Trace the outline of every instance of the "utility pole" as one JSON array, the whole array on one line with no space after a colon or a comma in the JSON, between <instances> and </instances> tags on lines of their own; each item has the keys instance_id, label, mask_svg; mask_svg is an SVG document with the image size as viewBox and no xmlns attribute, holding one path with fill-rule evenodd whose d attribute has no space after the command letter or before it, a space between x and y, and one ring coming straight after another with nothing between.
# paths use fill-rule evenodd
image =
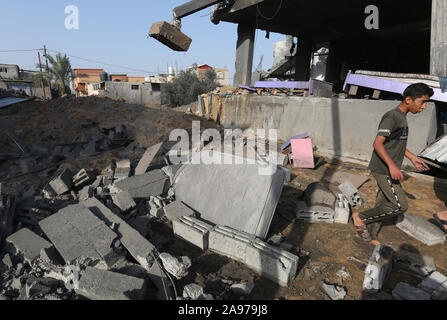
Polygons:
<instances>
[{"instance_id":1,"label":"utility pole","mask_svg":"<svg viewBox=\"0 0 447 320\"><path fill-rule=\"evenodd\" d=\"M38 52L38 59L40 70L41 81L43 97L45 101L46 100L45 87L44 80L42 72L42 67L41 63L40 52Z\"/></svg>"},{"instance_id":2,"label":"utility pole","mask_svg":"<svg viewBox=\"0 0 447 320\"><path fill-rule=\"evenodd\" d=\"M46 60L46 65L48 77L48 82L50 90L51 92L51 83L49 70L48 59L47 54L46 47L44 44L44 53Z\"/></svg>"}]
</instances>

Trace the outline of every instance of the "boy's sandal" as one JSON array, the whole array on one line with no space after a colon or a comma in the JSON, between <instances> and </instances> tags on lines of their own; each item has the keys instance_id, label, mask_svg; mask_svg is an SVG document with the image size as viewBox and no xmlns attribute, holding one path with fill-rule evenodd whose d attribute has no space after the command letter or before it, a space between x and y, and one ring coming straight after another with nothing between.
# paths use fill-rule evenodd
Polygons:
<instances>
[{"instance_id":1,"label":"boy's sandal","mask_svg":"<svg viewBox=\"0 0 447 320\"><path fill-rule=\"evenodd\" d=\"M364 240L365 241L369 242L373 239L372 238L366 226L355 226L358 236Z\"/></svg>"},{"instance_id":2,"label":"boy's sandal","mask_svg":"<svg viewBox=\"0 0 447 320\"><path fill-rule=\"evenodd\" d=\"M447 221L445 220L441 220L438 216L437 214L433 214L433 216L437 224L444 233L447 233Z\"/></svg>"}]
</instances>

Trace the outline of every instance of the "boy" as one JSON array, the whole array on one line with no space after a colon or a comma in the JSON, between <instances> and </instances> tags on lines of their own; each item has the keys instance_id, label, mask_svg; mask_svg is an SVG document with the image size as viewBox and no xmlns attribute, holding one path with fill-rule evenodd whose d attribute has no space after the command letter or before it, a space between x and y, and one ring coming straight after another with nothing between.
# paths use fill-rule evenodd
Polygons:
<instances>
[{"instance_id":1,"label":"boy","mask_svg":"<svg viewBox=\"0 0 447 320\"><path fill-rule=\"evenodd\" d=\"M432 89L423 83L415 83L406 88L403 95L403 100L398 107L386 113L381 120L376 138L374 144L374 151L369 165L372 175L376 179L379 189L377 194L375 207L366 211L353 213L353 221L359 236L374 245L380 244L377 237L382 221L404 213L408 207L407 201L405 193L400 184L404 179L401 168L404 156L408 158L419 171L425 171L429 169L425 162L412 153L406 148L408 136L408 126L406 116L408 112L415 114L422 112L425 108L431 97L434 93Z\"/></svg>"}]
</instances>

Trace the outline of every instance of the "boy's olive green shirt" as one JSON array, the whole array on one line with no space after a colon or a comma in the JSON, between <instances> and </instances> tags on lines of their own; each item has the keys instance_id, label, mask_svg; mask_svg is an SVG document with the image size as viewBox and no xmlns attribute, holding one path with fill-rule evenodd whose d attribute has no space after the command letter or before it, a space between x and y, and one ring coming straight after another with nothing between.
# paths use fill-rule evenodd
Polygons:
<instances>
[{"instance_id":1,"label":"boy's olive green shirt","mask_svg":"<svg viewBox=\"0 0 447 320\"><path fill-rule=\"evenodd\" d=\"M408 133L408 125L406 115L398 107L385 113L379 125L377 135L386 137L384 145L387 152L395 164L400 168L401 168L407 147ZM378 155L374 149L369 166L369 168L372 172L389 175L389 170L386 164Z\"/></svg>"}]
</instances>

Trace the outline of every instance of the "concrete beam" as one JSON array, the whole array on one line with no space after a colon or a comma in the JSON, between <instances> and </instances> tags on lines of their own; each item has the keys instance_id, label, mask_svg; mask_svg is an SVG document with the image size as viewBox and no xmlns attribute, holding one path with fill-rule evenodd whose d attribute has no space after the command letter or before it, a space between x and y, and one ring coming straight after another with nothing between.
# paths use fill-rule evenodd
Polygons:
<instances>
[{"instance_id":1,"label":"concrete beam","mask_svg":"<svg viewBox=\"0 0 447 320\"><path fill-rule=\"evenodd\" d=\"M251 83L251 78L253 62L255 35L256 28L252 25L248 23L240 23L238 26L238 36L236 52L236 57L234 81L234 86L243 85L249 86Z\"/></svg>"},{"instance_id":2,"label":"concrete beam","mask_svg":"<svg viewBox=\"0 0 447 320\"><path fill-rule=\"evenodd\" d=\"M239 11L258 4L263 2L266 0L240 0L235 2L229 11L229 14Z\"/></svg>"},{"instance_id":3,"label":"concrete beam","mask_svg":"<svg viewBox=\"0 0 447 320\"><path fill-rule=\"evenodd\" d=\"M308 81L310 76L310 67L312 55L312 42L310 39L303 37L298 37L298 45L296 57L295 74L295 81Z\"/></svg>"},{"instance_id":4,"label":"concrete beam","mask_svg":"<svg viewBox=\"0 0 447 320\"><path fill-rule=\"evenodd\" d=\"M431 31L431 43L430 66L430 74L438 76L447 76L447 34L445 31L447 28L447 2L443 0L432 0L432 8Z\"/></svg>"},{"instance_id":5,"label":"concrete beam","mask_svg":"<svg viewBox=\"0 0 447 320\"><path fill-rule=\"evenodd\" d=\"M176 18L180 19L184 17L195 13L201 10L218 3L224 1L222 0L193 0L188 2L173 9L173 16Z\"/></svg>"}]
</instances>

